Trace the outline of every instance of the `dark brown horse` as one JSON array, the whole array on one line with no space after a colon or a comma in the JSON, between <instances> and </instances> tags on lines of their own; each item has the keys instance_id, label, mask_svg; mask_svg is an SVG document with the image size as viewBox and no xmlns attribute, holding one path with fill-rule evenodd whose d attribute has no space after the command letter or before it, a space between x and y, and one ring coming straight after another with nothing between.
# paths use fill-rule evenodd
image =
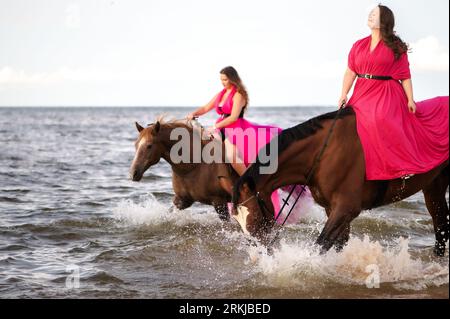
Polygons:
<instances>
[{"instance_id":1,"label":"dark brown horse","mask_svg":"<svg viewBox=\"0 0 450 319\"><path fill-rule=\"evenodd\" d=\"M145 128L135 122L139 135L135 143L136 151L134 159L130 169L130 178L134 181L140 181L145 171L159 162L161 157L170 164L172 169L172 182L175 195L172 202L179 209L185 209L191 206L194 202L198 202L213 206L221 219L229 220L227 202L231 202L231 185L239 177L229 163L224 160L208 163L195 161L193 137L201 134L199 129L194 129L192 122L180 121L166 121L160 119L155 123ZM185 130L189 135L190 141L188 147L190 152L187 161L177 163L171 157L172 146L180 142L181 136L171 140L171 134L176 128ZM205 146L211 143L217 143L213 146L221 149L221 154L225 154L223 143L216 139L200 141L200 149L204 150Z\"/></svg>"},{"instance_id":2,"label":"dark brown horse","mask_svg":"<svg viewBox=\"0 0 450 319\"><path fill-rule=\"evenodd\" d=\"M359 215L362 210L370 209L402 200L421 190L424 194L427 208L433 221L436 240L434 252L441 257L445 252L445 245L449 237L449 210L445 195L449 184L448 176L449 172L448 160L426 173L414 175L408 179L369 181L365 179L365 164L363 150L356 129L356 118L352 108L348 106L342 110L336 122L327 146L308 184L315 202L325 208L328 219L317 241L324 252L335 245L338 250L348 241L351 221ZM336 115L337 111L318 116L298 125L285 130L270 143L278 142L278 170L273 174L260 174L262 164L257 160L235 183L233 194L234 213L246 221L244 230L258 238L264 243L269 243L268 234L274 225L273 216L273 206L270 200L270 195L274 189L293 184L305 184L308 175L322 146Z\"/></svg>"}]
</instances>

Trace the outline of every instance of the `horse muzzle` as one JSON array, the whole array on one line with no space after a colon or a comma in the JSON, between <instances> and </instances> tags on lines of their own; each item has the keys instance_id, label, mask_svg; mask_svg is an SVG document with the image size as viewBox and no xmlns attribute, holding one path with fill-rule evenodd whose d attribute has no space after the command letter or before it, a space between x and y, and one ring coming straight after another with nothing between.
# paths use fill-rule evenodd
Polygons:
<instances>
[{"instance_id":1,"label":"horse muzzle","mask_svg":"<svg viewBox=\"0 0 450 319\"><path fill-rule=\"evenodd\" d=\"M136 182L141 180L143 176L142 172L140 172L140 171L136 169L131 169L129 173L129 177L132 181L136 181Z\"/></svg>"}]
</instances>

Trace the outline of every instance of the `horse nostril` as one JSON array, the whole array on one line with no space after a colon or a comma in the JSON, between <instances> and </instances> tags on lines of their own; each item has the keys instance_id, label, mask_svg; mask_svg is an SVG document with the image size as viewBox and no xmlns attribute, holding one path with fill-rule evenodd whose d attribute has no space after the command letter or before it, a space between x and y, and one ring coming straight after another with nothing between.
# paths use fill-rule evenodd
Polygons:
<instances>
[{"instance_id":1,"label":"horse nostril","mask_svg":"<svg viewBox=\"0 0 450 319\"><path fill-rule=\"evenodd\" d=\"M129 176L131 180L136 181L138 180L138 175L139 175L137 170L134 170L130 172Z\"/></svg>"}]
</instances>

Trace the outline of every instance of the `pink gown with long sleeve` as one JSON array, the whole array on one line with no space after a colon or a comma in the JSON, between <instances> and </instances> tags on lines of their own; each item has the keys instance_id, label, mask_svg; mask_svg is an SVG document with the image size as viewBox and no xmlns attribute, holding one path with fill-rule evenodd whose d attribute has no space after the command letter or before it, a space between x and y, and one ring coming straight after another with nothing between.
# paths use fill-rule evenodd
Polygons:
<instances>
[{"instance_id":1,"label":"pink gown with long sleeve","mask_svg":"<svg viewBox=\"0 0 450 319\"><path fill-rule=\"evenodd\" d=\"M415 115L408 110L407 96L400 81L411 78L407 53L402 54L399 60L395 60L393 51L381 40L371 53L370 49L371 36L358 40L353 46L348 57L348 67L357 74L369 74L379 76L391 76L393 80L382 80L358 78L352 95L347 104L353 108L356 114L357 124L357 129L363 148L366 166L366 180L386 180L398 178L407 175L427 172L445 161L449 158L449 96L442 96L422 101L416 103L417 109Z\"/></svg>"}]
</instances>

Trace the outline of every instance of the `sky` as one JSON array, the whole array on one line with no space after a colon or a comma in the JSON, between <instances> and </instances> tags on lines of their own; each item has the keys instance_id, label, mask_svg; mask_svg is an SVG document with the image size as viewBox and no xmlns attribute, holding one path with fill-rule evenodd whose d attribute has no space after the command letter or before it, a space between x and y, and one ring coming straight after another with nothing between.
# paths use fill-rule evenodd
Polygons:
<instances>
[{"instance_id":1,"label":"sky","mask_svg":"<svg viewBox=\"0 0 450 319\"><path fill-rule=\"evenodd\" d=\"M27 0L0 0L0 106L200 106L206 104L221 88L218 71L230 64L237 69L249 92L251 106L336 106L341 92L343 74L347 65L347 56L353 42L371 34L366 22L369 11L378 2L362 0L270 0ZM396 32L412 47L409 56L416 102L439 95L449 95L449 0L387 0L382 2L394 11L396 18Z\"/></svg>"}]
</instances>

